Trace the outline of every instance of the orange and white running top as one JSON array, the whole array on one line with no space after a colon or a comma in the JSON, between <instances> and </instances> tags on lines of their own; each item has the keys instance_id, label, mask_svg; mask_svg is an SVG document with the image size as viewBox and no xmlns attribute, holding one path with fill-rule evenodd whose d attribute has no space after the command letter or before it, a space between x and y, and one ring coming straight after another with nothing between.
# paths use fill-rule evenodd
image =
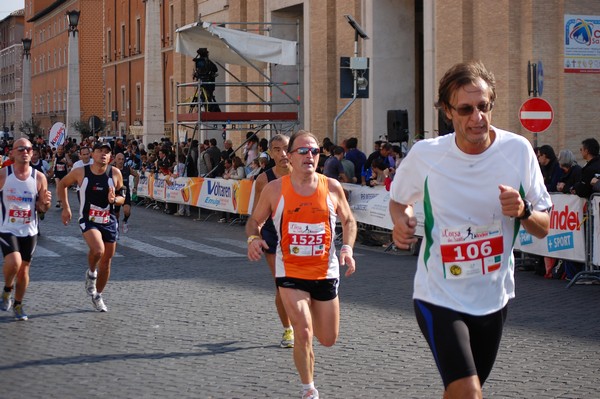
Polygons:
<instances>
[{"instance_id":1,"label":"orange and white running top","mask_svg":"<svg viewBox=\"0 0 600 399\"><path fill-rule=\"evenodd\" d=\"M286 277L310 280L318 280L334 278L339 278L339 266L334 243L334 234L337 215L328 189L328 180L326 176L319 174L317 187L314 193L309 196L302 196L296 193L292 185L289 175L281 177L281 195L277 208L272 216L279 240L276 253L276 277Z\"/></svg>"}]
</instances>

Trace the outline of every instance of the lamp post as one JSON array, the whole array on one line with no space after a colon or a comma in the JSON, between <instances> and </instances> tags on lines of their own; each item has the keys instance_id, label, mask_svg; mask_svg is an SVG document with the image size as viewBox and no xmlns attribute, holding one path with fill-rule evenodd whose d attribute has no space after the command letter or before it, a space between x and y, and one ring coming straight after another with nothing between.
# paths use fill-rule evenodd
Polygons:
<instances>
[{"instance_id":1,"label":"lamp post","mask_svg":"<svg viewBox=\"0 0 600 399\"><path fill-rule=\"evenodd\" d=\"M80 120L80 70L79 63L78 30L77 28L81 11L75 10L66 12L67 19L69 27L68 34L68 72L67 95L66 124L65 122L66 137L72 136L71 131L72 125ZM79 136L78 141L81 141Z\"/></svg>"},{"instance_id":2,"label":"lamp post","mask_svg":"<svg viewBox=\"0 0 600 399\"><path fill-rule=\"evenodd\" d=\"M22 121L32 122L32 110L31 87L31 69L30 54L32 39L30 38L22 38L23 52L23 60L22 105ZM30 128L31 135L33 132L33 122Z\"/></svg>"}]
</instances>

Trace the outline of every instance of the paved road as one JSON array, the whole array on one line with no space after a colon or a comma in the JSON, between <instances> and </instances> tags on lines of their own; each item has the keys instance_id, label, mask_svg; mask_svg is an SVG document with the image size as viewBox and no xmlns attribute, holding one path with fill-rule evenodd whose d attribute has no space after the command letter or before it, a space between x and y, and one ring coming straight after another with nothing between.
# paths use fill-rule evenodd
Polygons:
<instances>
[{"instance_id":1,"label":"paved road","mask_svg":"<svg viewBox=\"0 0 600 399\"><path fill-rule=\"evenodd\" d=\"M13 322L12 313L0 313L0 398L287 398L299 398L299 383L292 360L292 351L277 347L281 332L273 304L273 285L265 262L251 263L245 257L245 240L242 227L217 224L217 217L202 222L137 207L131 220L131 231L120 240L110 283L104 294L109 313L96 313L83 287L86 254L77 225L61 226L59 210L53 207L42 224L42 235L32 268L31 281L25 304L31 320L24 322ZM416 324L411 303L412 280L416 258L399 253L383 253L382 248L357 247L358 272L352 277L341 279L341 333L337 345L329 349L316 344L316 383L323 398L441 398L441 383L430 354ZM598 398L597 384L600 367L600 286L577 285L567 290L565 282L545 280L526 271L517 274L518 298L511 302L507 324L498 360L484 391L485 398Z\"/></svg>"}]
</instances>

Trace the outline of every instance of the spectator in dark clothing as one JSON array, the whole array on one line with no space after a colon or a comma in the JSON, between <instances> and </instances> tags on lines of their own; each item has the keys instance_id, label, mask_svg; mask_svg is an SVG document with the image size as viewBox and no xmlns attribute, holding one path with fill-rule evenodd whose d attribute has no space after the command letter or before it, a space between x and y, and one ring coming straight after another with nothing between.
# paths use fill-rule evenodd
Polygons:
<instances>
[{"instance_id":1,"label":"spectator in dark clothing","mask_svg":"<svg viewBox=\"0 0 600 399\"><path fill-rule=\"evenodd\" d=\"M600 177L600 158L599 156L600 146L598 142L595 138L589 138L582 141L582 145L580 149L583 158L587 163L582 169L582 174L581 181L575 184L571 192L583 198L589 198L593 192L593 179Z\"/></svg>"},{"instance_id":2,"label":"spectator in dark clothing","mask_svg":"<svg viewBox=\"0 0 600 399\"><path fill-rule=\"evenodd\" d=\"M209 172L213 170L221 161L221 152L217 145L217 141L214 137L209 140L210 147L207 150L207 154L209 155L210 165L207 165ZM209 177L220 177L222 174L222 170L220 174L218 174L214 170L213 173L209 173ZM230 157L227 153L226 158Z\"/></svg>"},{"instance_id":3,"label":"spectator in dark clothing","mask_svg":"<svg viewBox=\"0 0 600 399\"><path fill-rule=\"evenodd\" d=\"M383 164L383 169L387 169L389 173L394 173L395 169L394 168L395 165L391 165L389 158L392 152L392 145L388 143L383 142L379 144L379 149L371 154L367 159L364 166L365 171L372 169L372 163L376 160L380 159ZM370 184L368 174L363 174L362 178L364 184L368 185Z\"/></svg>"},{"instance_id":4,"label":"spectator in dark clothing","mask_svg":"<svg viewBox=\"0 0 600 399\"><path fill-rule=\"evenodd\" d=\"M187 177L198 177L198 172L197 166L199 151L199 144L198 140L193 139L191 143L185 162L185 172Z\"/></svg>"},{"instance_id":5,"label":"spectator in dark clothing","mask_svg":"<svg viewBox=\"0 0 600 399\"><path fill-rule=\"evenodd\" d=\"M557 159L554 149L549 145L540 146L537 151L538 162L539 162L544 179L544 183L548 192L557 192L557 185L563 174Z\"/></svg>"},{"instance_id":6,"label":"spectator in dark clothing","mask_svg":"<svg viewBox=\"0 0 600 399\"><path fill-rule=\"evenodd\" d=\"M372 162L376 159L382 159L384 163L385 168L395 167L394 165L390 165L388 156L392 154L392 145L384 142L379 144L379 149L370 154L366 161L364 168L367 169L371 168Z\"/></svg>"},{"instance_id":7,"label":"spectator in dark clothing","mask_svg":"<svg viewBox=\"0 0 600 399\"><path fill-rule=\"evenodd\" d=\"M354 165L356 184L362 184L362 174L365 162L366 162L366 155L361 151L357 149L358 141L355 137L347 139L346 143L347 151L345 157L346 159L351 161Z\"/></svg>"},{"instance_id":8,"label":"spectator in dark clothing","mask_svg":"<svg viewBox=\"0 0 600 399\"><path fill-rule=\"evenodd\" d=\"M557 185L557 191L567 194L570 194L572 188L577 182L581 181L581 173L582 169L580 165L577 164L574 154L569 149L561 150L558 156L558 161L563 173L563 175Z\"/></svg>"},{"instance_id":9,"label":"spectator in dark clothing","mask_svg":"<svg viewBox=\"0 0 600 399\"><path fill-rule=\"evenodd\" d=\"M344 149L339 146L334 146L332 151L332 155L328 158L324 165L323 170L323 174L328 177L338 180L341 182L349 182L349 178L345 174L344 168L341 162L344 156Z\"/></svg>"}]
</instances>

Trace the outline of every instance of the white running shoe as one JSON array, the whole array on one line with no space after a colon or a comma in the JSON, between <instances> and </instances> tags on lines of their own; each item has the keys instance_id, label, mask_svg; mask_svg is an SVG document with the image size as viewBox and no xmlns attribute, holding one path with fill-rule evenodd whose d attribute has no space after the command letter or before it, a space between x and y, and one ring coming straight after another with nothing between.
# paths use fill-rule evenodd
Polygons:
<instances>
[{"instance_id":1,"label":"white running shoe","mask_svg":"<svg viewBox=\"0 0 600 399\"><path fill-rule=\"evenodd\" d=\"M124 221L122 229L124 234L128 233L129 229L128 223Z\"/></svg>"},{"instance_id":2,"label":"white running shoe","mask_svg":"<svg viewBox=\"0 0 600 399\"><path fill-rule=\"evenodd\" d=\"M96 294L96 283L97 277L91 277L89 274L89 270L86 270L85 275L86 275L85 284L85 290L88 295L93 296Z\"/></svg>"},{"instance_id":3,"label":"white running shoe","mask_svg":"<svg viewBox=\"0 0 600 399\"><path fill-rule=\"evenodd\" d=\"M3 291L2 294L2 299L0 303L0 310L5 311L6 311L10 310L13 304L13 299L11 295L11 292L7 292Z\"/></svg>"},{"instance_id":4,"label":"white running shoe","mask_svg":"<svg viewBox=\"0 0 600 399\"><path fill-rule=\"evenodd\" d=\"M97 311L102 312L107 312L108 310L106 306L103 301L102 296L100 293L96 293L96 295L92 296L92 301L94 306Z\"/></svg>"},{"instance_id":5,"label":"white running shoe","mask_svg":"<svg viewBox=\"0 0 600 399\"><path fill-rule=\"evenodd\" d=\"M319 399L319 394L316 388L312 388L305 391L303 393L302 399Z\"/></svg>"}]
</instances>

